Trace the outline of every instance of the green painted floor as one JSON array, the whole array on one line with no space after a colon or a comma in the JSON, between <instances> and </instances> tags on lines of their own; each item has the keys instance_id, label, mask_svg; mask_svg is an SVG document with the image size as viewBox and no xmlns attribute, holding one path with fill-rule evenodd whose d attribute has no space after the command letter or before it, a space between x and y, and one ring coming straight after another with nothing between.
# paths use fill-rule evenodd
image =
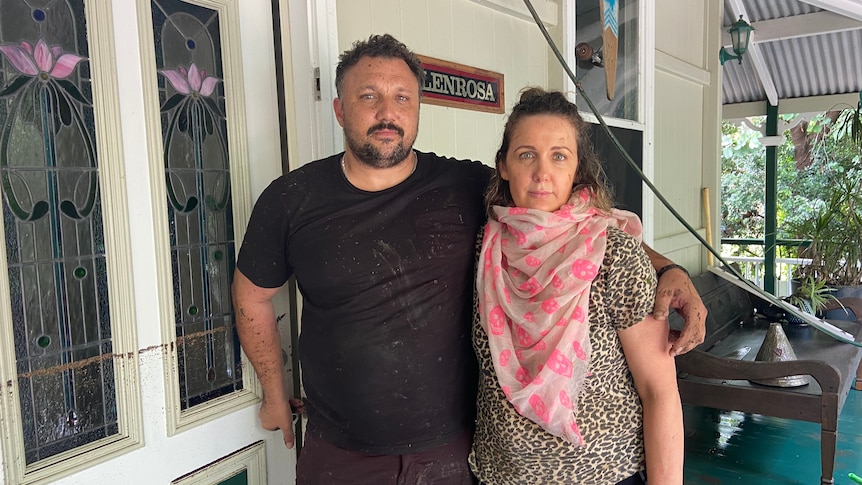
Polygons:
<instances>
[{"instance_id":1,"label":"green painted floor","mask_svg":"<svg viewBox=\"0 0 862 485\"><path fill-rule=\"evenodd\" d=\"M697 485L747 484L768 485L816 485L820 483L819 424L742 413L689 406L684 406L684 418L686 434L684 479L686 484ZM862 476L862 391L851 390L839 417L838 436L834 481L835 485L855 485L848 477L849 472Z\"/></svg>"}]
</instances>

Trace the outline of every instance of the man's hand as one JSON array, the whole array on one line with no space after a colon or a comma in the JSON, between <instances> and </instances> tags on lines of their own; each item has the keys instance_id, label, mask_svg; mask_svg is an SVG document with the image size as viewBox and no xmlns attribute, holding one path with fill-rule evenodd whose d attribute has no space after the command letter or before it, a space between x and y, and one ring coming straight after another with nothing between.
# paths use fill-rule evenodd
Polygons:
<instances>
[{"instance_id":1,"label":"man's hand","mask_svg":"<svg viewBox=\"0 0 862 485\"><path fill-rule=\"evenodd\" d=\"M670 334L672 345L670 351L674 356L686 353L704 341L705 333L705 324L707 311L691 280L683 270L677 268L673 268L666 271L661 277L658 284L653 316L658 320L666 319L671 308L676 310L685 320L685 325L681 333L673 331Z\"/></svg>"},{"instance_id":2,"label":"man's hand","mask_svg":"<svg viewBox=\"0 0 862 485\"><path fill-rule=\"evenodd\" d=\"M261 425L264 429L272 431L281 429L284 443L287 448L293 448L295 441L291 405L289 402L279 398L271 399L264 398L259 411L259 417Z\"/></svg>"},{"instance_id":3,"label":"man's hand","mask_svg":"<svg viewBox=\"0 0 862 485\"><path fill-rule=\"evenodd\" d=\"M305 409L304 400L297 398L289 398L289 402L293 415L301 415L305 414Z\"/></svg>"}]
</instances>

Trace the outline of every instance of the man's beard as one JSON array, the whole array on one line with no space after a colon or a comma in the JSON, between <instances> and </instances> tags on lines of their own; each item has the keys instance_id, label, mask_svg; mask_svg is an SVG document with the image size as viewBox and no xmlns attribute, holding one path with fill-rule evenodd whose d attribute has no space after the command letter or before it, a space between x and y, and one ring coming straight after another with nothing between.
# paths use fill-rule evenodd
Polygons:
<instances>
[{"instance_id":1,"label":"man's beard","mask_svg":"<svg viewBox=\"0 0 862 485\"><path fill-rule=\"evenodd\" d=\"M357 137L346 132L346 138L347 144L353 154L363 163L374 168L383 169L391 168L397 165L407 157L412 148L412 144L408 147L404 147L404 130L399 126L389 123L383 123L372 126L367 132L367 136L371 136L376 131L384 129L395 131L401 136L401 140L394 146L389 154L385 155L375 146L369 142L364 142Z\"/></svg>"}]
</instances>

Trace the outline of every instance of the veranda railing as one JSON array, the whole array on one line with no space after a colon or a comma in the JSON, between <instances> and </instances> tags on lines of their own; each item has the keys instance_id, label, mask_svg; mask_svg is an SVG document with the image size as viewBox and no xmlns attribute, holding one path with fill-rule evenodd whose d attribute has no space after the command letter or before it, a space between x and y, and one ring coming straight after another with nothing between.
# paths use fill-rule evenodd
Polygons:
<instances>
[{"instance_id":1,"label":"veranda railing","mask_svg":"<svg viewBox=\"0 0 862 485\"><path fill-rule=\"evenodd\" d=\"M732 256L729 247L763 246L763 241L756 239L745 239L727 238L722 240L722 257L730 263L737 263L741 274L747 279L757 284L760 288L764 288L765 261L763 256ZM775 258L776 296L781 297L788 296L791 292L790 283L796 268L810 263L811 259L799 258ZM808 241L790 240L778 240L777 246L794 247L808 244Z\"/></svg>"}]
</instances>

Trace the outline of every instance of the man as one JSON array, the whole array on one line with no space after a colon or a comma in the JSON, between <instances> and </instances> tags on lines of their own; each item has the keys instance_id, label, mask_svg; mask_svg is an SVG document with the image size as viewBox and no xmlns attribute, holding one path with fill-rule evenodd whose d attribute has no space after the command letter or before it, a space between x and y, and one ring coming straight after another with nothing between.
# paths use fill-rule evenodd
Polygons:
<instances>
[{"instance_id":1,"label":"man","mask_svg":"<svg viewBox=\"0 0 862 485\"><path fill-rule=\"evenodd\" d=\"M299 350L309 424L297 471L298 483L421 483L470 484L472 480L466 460L470 445L477 377L470 337L476 232L485 220L482 196L492 170L478 162L464 162L412 150L417 135L423 70L416 56L389 34L359 42L342 55L336 73L335 114L345 133L346 152L314 162L274 180L256 203L237 262L233 293L240 341L265 390L259 416L264 429L281 429L287 446L294 445L290 405L283 385L282 358L271 299L289 276L295 275L304 300ZM665 317L669 305L687 315L687 327L671 352L685 352L703 340L705 310L684 270L674 267L664 272L655 312ZM651 251L652 264L662 269L672 262Z\"/></svg>"}]
</instances>

